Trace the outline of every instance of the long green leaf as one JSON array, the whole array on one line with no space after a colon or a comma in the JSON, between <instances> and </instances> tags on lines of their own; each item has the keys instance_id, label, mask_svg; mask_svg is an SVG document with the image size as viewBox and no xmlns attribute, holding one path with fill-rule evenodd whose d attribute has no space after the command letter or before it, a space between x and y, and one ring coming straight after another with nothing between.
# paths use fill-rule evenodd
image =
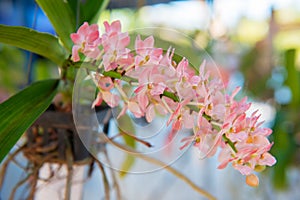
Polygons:
<instances>
[{"instance_id":1,"label":"long green leaf","mask_svg":"<svg viewBox=\"0 0 300 200\"><path fill-rule=\"evenodd\" d=\"M35 30L24 27L0 25L0 43L4 43L10 45L30 51L40 55L49 59L55 63L61 66L66 57L64 48L59 44L58 38L52 35L35 31Z\"/></svg>"},{"instance_id":2,"label":"long green leaf","mask_svg":"<svg viewBox=\"0 0 300 200\"><path fill-rule=\"evenodd\" d=\"M35 83L13 96L6 101L0 104L0 163L16 143L21 136L30 126L47 108L51 103L53 98L56 93L59 81L58 80L50 79L51 80L46 80Z\"/></svg>"},{"instance_id":3,"label":"long green leaf","mask_svg":"<svg viewBox=\"0 0 300 200\"><path fill-rule=\"evenodd\" d=\"M68 1L73 12L76 17L77 25L78 26L79 26L84 23L82 22L96 23L98 19L100 13L105 9L108 4L109 0L88 0L82 1L74 0L70 0Z\"/></svg>"},{"instance_id":4,"label":"long green leaf","mask_svg":"<svg viewBox=\"0 0 300 200\"><path fill-rule=\"evenodd\" d=\"M297 145L294 140L294 130L288 124L298 118L298 113L295 109L293 113L289 108L283 108L276 113L275 122L273 129L274 131L272 135L273 139L271 140L275 141L274 145L271 150L271 153L276 157L277 161L276 166L272 167L274 171L272 174L273 181L272 182L275 188L282 189L286 188L288 186L287 177L288 166L289 167L293 161L297 149Z\"/></svg>"},{"instance_id":5,"label":"long green leaf","mask_svg":"<svg viewBox=\"0 0 300 200\"><path fill-rule=\"evenodd\" d=\"M285 64L288 74L288 78L286 79L286 83L290 88L292 93L292 97L291 106L294 107L298 107L300 102L300 92L299 88L300 84L300 79L298 70L296 68L296 63L295 65L296 59L296 50L294 49L290 49L285 52Z\"/></svg>"},{"instance_id":6,"label":"long green leaf","mask_svg":"<svg viewBox=\"0 0 300 200\"><path fill-rule=\"evenodd\" d=\"M125 144L133 148L137 147L136 146L136 141L131 137L128 135L134 135L135 133L135 128L132 121L128 115L127 114L122 116L117 120L118 124L120 133L122 133L122 134Z\"/></svg>"},{"instance_id":7,"label":"long green leaf","mask_svg":"<svg viewBox=\"0 0 300 200\"><path fill-rule=\"evenodd\" d=\"M76 23L76 18L68 2L69 1L63 0L35 0L45 13L51 22L55 30L63 44L69 52L71 52L72 44L72 42L70 36L71 33L75 32L76 26L75 21Z\"/></svg>"},{"instance_id":8,"label":"long green leaf","mask_svg":"<svg viewBox=\"0 0 300 200\"><path fill-rule=\"evenodd\" d=\"M123 137L124 141L126 145L131 147L134 148L136 147L136 142L133 137L131 137L127 134L135 134L135 128L132 121L128 115L124 115L118 119L119 130ZM120 177L124 177L130 169L131 169L135 162L135 157L130 154L127 154L122 163L120 173Z\"/></svg>"},{"instance_id":9,"label":"long green leaf","mask_svg":"<svg viewBox=\"0 0 300 200\"><path fill-rule=\"evenodd\" d=\"M132 155L128 154L125 158L123 162L121 167L120 176L121 178L125 177L126 174L127 176L128 170L129 170L131 169L135 162L135 157Z\"/></svg>"}]
</instances>

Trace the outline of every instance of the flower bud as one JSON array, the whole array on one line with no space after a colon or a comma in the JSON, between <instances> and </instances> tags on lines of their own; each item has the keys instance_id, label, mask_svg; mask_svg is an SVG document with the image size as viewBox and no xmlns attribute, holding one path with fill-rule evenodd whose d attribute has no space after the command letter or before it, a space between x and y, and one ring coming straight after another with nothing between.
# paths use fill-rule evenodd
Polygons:
<instances>
[{"instance_id":1,"label":"flower bud","mask_svg":"<svg viewBox=\"0 0 300 200\"><path fill-rule=\"evenodd\" d=\"M254 170L257 172L261 172L265 170L266 168L266 166L264 165L256 165Z\"/></svg>"},{"instance_id":2,"label":"flower bud","mask_svg":"<svg viewBox=\"0 0 300 200\"><path fill-rule=\"evenodd\" d=\"M248 175L246 177L246 182L249 186L253 187L257 187L259 184L259 179L256 175L252 174Z\"/></svg>"}]
</instances>

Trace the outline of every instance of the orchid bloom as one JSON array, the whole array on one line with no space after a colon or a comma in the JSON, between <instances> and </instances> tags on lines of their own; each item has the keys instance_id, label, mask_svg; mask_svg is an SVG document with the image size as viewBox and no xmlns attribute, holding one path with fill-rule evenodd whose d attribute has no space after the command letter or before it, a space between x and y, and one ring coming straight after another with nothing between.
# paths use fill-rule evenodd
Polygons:
<instances>
[{"instance_id":1,"label":"orchid bloom","mask_svg":"<svg viewBox=\"0 0 300 200\"><path fill-rule=\"evenodd\" d=\"M100 52L101 51L97 48L101 43L101 39L99 36L98 26L96 24L90 25L86 22L78 29L77 33L72 33L71 36L70 36L75 45L72 48L72 60L75 62L79 61L80 59L78 52L82 53L88 57L96 59Z\"/></svg>"},{"instance_id":2,"label":"orchid bloom","mask_svg":"<svg viewBox=\"0 0 300 200\"><path fill-rule=\"evenodd\" d=\"M118 95L111 93L110 91L114 86L114 84L110 77L105 77L102 75L96 74L95 76L96 84L98 87L99 91L95 100L92 105L92 109L93 108L96 106L100 106L103 101L104 100L110 107L114 107L118 105L120 99Z\"/></svg>"},{"instance_id":3,"label":"orchid bloom","mask_svg":"<svg viewBox=\"0 0 300 200\"><path fill-rule=\"evenodd\" d=\"M173 138L176 133L183 129L191 129L191 135L187 135L182 141L181 149L191 145L198 149L204 157L213 156L221 149L218 157L220 164L218 168L223 170L230 162L233 167L246 177L247 185L257 186L259 182L258 178L254 175L254 171L260 170L267 166L273 166L277 161L269 152L273 144L267 137L272 133L271 129L262 127L262 122L259 121L260 116L256 110L249 117L247 113L251 106L246 97L237 102L236 96L240 89L238 86L230 95L226 93L226 86L214 71L207 70L205 60L201 65L198 71L191 67L188 59L184 58L176 62L173 57L175 49L170 47L165 54L162 49L154 47L154 37L150 36L142 40L139 35L135 38L134 49L129 49L130 38L128 32L122 32L120 21L115 21L110 24L104 21L105 30L101 36L97 25L90 25L86 22L78 29L77 33L71 34L71 38L74 43L71 59L75 62L80 61L79 53L83 53L93 63L97 63L95 67L96 72L91 75L99 91L92 107L99 105L104 102L111 107L123 106L118 118L130 111L136 118L145 117L150 124L157 115L170 115L167 124L171 126L171 130L169 134L169 139ZM132 93L126 91L125 86L133 86Z\"/></svg>"},{"instance_id":4,"label":"orchid bloom","mask_svg":"<svg viewBox=\"0 0 300 200\"><path fill-rule=\"evenodd\" d=\"M106 32L102 35L102 42L105 53L103 56L103 64L106 71L113 70L117 68L119 63L125 62L132 59L130 53L129 55L130 50L126 48L130 41L130 36L129 38L128 33L125 33L121 32L121 26L120 21L114 21L114 22L110 24L106 22L104 24Z\"/></svg>"},{"instance_id":5,"label":"orchid bloom","mask_svg":"<svg viewBox=\"0 0 300 200\"><path fill-rule=\"evenodd\" d=\"M137 55L135 58L135 65L136 67L151 63L152 64L158 64L160 60L162 57L163 50L160 48L154 48L154 40L153 36L150 36L143 41L142 39L141 41L140 35L138 35L135 42L135 50L137 54Z\"/></svg>"}]
</instances>

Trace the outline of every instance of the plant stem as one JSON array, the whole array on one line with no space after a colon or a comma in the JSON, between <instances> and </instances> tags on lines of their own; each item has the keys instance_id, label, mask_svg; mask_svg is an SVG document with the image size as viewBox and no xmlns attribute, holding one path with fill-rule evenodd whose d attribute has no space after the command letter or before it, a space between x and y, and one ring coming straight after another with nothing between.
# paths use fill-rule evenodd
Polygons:
<instances>
[{"instance_id":1,"label":"plant stem","mask_svg":"<svg viewBox=\"0 0 300 200\"><path fill-rule=\"evenodd\" d=\"M115 188L116 192L117 200L121 200L122 199L121 194L121 192L118 181L117 180L116 176L113 169L110 169L111 174L113 181L113 187ZM110 166L111 166L111 162L110 160L107 152L105 148L104 150L104 154L107 161L109 165Z\"/></svg>"},{"instance_id":2,"label":"plant stem","mask_svg":"<svg viewBox=\"0 0 300 200\"><path fill-rule=\"evenodd\" d=\"M176 94L165 90L162 95L163 96L167 97L171 99L175 102L179 102L180 100L178 96Z\"/></svg>"},{"instance_id":3,"label":"plant stem","mask_svg":"<svg viewBox=\"0 0 300 200\"><path fill-rule=\"evenodd\" d=\"M102 179L104 184L105 198L105 200L110 200L110 191L109 184L106 173L105 172L104 168L102 164L99 160L95 159L95 163L96 162L98 166L101 171L102 175Z\"/></svg>"},{"instance_id":4,"label":"plant stem","mask_svg":"<svg viewBox=\"0 0 300 200\"><path fill-rule=\"evenodd\" d=\"M34 163L34 168L33 172L31 176L30 183L31 181L31 186L30 186L31 188L30 193L28 197L28 199L33 200L34 200L34 199L36 192L37 188L37 184L39 176L39 171L41 167L41 165L37 163Z\"/></svg>"},{"instance_id":5,"label":"plant stem","mask_svg":"<svg viewBox=\"0 0 300 200\"><path fill-rule=\"evenodd\" d=\"M2 167L0 173L0 190L1 190L3 185L7 170L10 163L16 156L18 154L25 148L24 144L23 146L19 148L11 154L8 155L6 160L3 162Z\"/></svg>"},{"instance_id":6,"label":"plant stem","mask_svg":"<svg viewBox=\"0 0 300 200\"><path fill-rule=\"evenodd\" d=\"M223 133L222 138L225 142L226 143L230 146L232 150L236 153L238 152L236 148L234 143L228 138L227 138L225 134L224 135Z\"/></svg>"},{"instance_id":7,"label":"plant stem","mask_svg":"<svg viewBox=\"0 0 300 200\"><path fill-rule=\"evenodd\" d=\"M66 183L65 196L65 200L70 200L71 198L71 188L73 173L73 168L74 160L71 148L71 146L70 142L66 139L67 145L66 152L67 168L67 174Z\"/></svg>"},{"instance_id":8,"label":"plant stem","mask_svg":"<svg viewBox=\"0 0 300 200\"><path fill-rule=\"evenodd\" d=\"M18 182L17 185L15 185L10 195L9 200L13 200L15 199L14 197L19 187L26 183L30 178L32 175L33 174L28 174L25 178Z\"/></svg>"}]
</instances>

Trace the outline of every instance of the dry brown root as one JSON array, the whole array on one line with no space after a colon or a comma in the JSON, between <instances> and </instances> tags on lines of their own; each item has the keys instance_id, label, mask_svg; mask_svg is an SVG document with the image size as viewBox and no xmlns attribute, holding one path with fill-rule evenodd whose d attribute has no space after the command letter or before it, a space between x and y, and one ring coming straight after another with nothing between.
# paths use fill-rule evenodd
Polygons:
<instances>
[{"instance_id":1,"label":"dry brown root","mask_svg":"<svg viewBox=\"0 0 300 200\"><path fill-rule=\"evenodd\" d=\"M84 182L90 178L94 170L94 162L102 174L105 194L105 200L111 200L111 195L112 189L115 190L117 199L121 200L121 195L119 186L113 170L105 168L101 162L91 156L89 158L79 162L74 162L73 155L70 146L67 147L66 154L66 160L52 159L57 156L57 152L53 152L49 153L45 156L40 156L42 155L32 153L32 146L23 145L9 155L2 165L0 177L0 191L3 186L5 181L5 177L8 168L10 164L14 163L18 163L17 158L19 155L24 154L28 161L28 166L24 167L19 164L17 164L18 167L27 173L26 177L20 180L12 189L10 193L9 200L14 200L18 191L22 185L28 185L27 191L29 192L27 199L31 200L34 199L35 195L39 188L37 186L38 180L47 183L51 183L52 179L58 180L62 179L66 180L65 188L64 199L69 200L71 197L71 190L73 182L73 167L77 165L83 166L81 165L87 166L90 168L86 178L80 183ZM44 164L48 164L49 168L49 176L40 178L40 171ZM61 169L64 164L67 168L67 172L66 176L59 177L59 173ZM106 170L110 170L110 174L109 174L112 178L112 184L109 183L108 175L109 172ZM39 152L46 152L46 150L39 147ZM106 151L104 147L104 152L108 161L109 159ZM57 167L53 167L53 164L58 165ZM112 185L113 188L109 186Z\"/></svg>"}]
</instances>

